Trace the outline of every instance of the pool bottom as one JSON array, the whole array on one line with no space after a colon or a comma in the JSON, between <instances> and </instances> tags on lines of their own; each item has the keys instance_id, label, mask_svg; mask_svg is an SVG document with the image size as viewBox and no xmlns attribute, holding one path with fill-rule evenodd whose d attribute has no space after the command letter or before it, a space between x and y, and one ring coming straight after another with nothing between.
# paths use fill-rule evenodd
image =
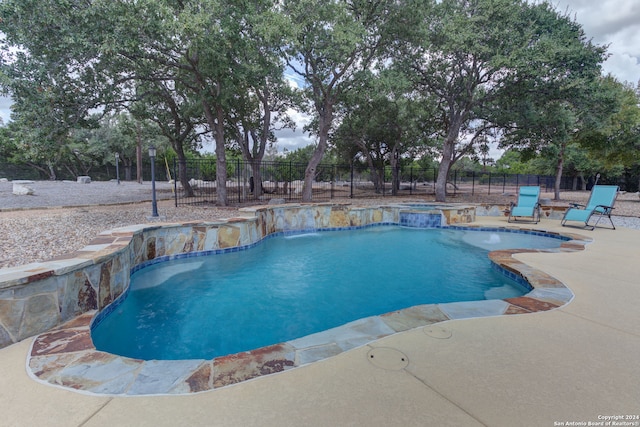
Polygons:
<instances>
[{"instance_id":1,"label":"pool bottom","mask_svg":"<svg viewBox=\"0 0 640 427\"><path fill-rule=\"evenodd\" d=\"M504 299L416 306L386 314L358 320L336 328L291 341L246 352L219 357L212 360L178 360L174 361L154 360L146 361L118 356L96 350L91 339L90 325L96 311L85 313L60 327L40 335L33 342L28 361L28 372L34 379L47 384L61 386L75 391L99 395L171 395L197 393L219 388L262 376L284 371L322 360L393 334L450 320L491 316L521 314L552 310L570 302L574 294L559 281L514 259L511 255L524 250L501 250L489 254L493 262L527 279L534 289L522 297ZM559 249L536 250L535 252L569 252L583 249L588 240L572 235L574 240L563 243Z\"/></svg>"}]
</instances>

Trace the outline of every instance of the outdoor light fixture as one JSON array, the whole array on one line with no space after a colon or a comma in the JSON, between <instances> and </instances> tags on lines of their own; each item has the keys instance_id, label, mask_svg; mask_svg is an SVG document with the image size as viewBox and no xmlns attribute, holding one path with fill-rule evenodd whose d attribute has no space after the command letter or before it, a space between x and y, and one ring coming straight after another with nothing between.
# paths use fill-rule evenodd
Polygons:
<instances>
[{"instance_id":1,"label":"outdoor light fixture","mask_svg":"<svg viewBox=\"0 0 640 427\"><path fill-rule=\"evenodd\" d=\"M151 170L152 192L152 217L158 217L157 202L156 198L155 181L155 166L156 148L153 146L149 146L149 155L151 162Z\"/></svg>"},{"instance_id":2,"label":"outdoor light fixture","mask_svg":"<svg viewBox=\"0 0 640 427\"><path fill-rule=\"evenodd\" d=\"M120 157L118 152L116 152L115 155L116 166L117 184L120 185L119 167L119 159Z\"/></svg>"}]
</instances>

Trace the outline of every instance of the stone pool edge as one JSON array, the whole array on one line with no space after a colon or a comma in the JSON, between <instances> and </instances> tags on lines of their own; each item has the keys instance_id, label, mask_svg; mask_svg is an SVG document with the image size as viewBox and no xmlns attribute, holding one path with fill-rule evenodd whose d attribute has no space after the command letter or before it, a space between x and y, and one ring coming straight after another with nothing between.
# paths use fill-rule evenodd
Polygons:
<instances>
[{"instance_id":1,"label":"stone pool edge","mask_svg":"<svg viewBox=\"0 0 640 427\"><path fill-rule=\"evenodd\" d=\"M526 280L534 289L524 296L506 299L422 305L354 321L342 326L294 340L246 352L216 358L212 360L146 361L119 356L95 350L91 339L90 324L98 310L87 312L52 330L39 335L32 343L27 362L27 372L36 381L89 394L120 396L137 396L191 394L208 391L267 375L288 370L331 357L390 335L451 320L503 315L524 314L557 309L573 300L573 293L564 284L547 274L513 258L514 254L528 252L558 253L580 251L593 240L578 234L548 232L544 230L515 227L498 227L504 229L564 236L572 239L562 243L560 248L541 250L503 250L491 252L488 256L496 265ZM462 229L494 230L498 228L466 225Z\"/></svg>"}]
</instances>

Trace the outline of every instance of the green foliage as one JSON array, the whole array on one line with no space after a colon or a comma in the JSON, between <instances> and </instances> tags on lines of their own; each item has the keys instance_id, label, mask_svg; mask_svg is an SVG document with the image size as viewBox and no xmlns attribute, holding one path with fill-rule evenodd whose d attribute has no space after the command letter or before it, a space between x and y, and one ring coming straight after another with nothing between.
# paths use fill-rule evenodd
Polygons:
<instances>
[{"instance_id":1,"label":"green foliage","mask_svg":"<svg viewBox=\"0 0 640 427\"><path fill-rule=\"evenodd\" d=\"M289 162L296 163L307 164L311 158L316 147L313 145L309 145L304 147L296 149L296 150L288 152L283 156L283 160Z\"/></svg>"},{"instance_id":2,"label":"green foliage","mask_svg":"<svg viewBox=\"0 0 640 427\"><path fill-rule=\"evenodd\" d=\"M608 77L605 82L614 91L620 106L616 113L610 116L608 121L594 132L584 135L582 142L590 151L604 159L607 166L621 165L629 169L640 164L640 97L638 89L628 85L621 84Z\"/></svg>"}]
</instances>

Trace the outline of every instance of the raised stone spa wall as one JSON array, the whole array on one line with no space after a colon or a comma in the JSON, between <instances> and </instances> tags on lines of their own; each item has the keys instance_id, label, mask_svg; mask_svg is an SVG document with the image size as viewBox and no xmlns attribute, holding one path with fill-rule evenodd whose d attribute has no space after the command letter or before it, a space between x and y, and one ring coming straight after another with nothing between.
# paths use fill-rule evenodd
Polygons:
<instances>
[{"instance_id":1,"label":"raised stone spa wall","mask_svg":"<svg viewBox=\"0 0 640 427\"><path fill-rule=\"evenodd\" d=\"M76 252L47 261L16 267L0 269L0 348L49 330L83 313L94 310L101 311L123 294L128 287L132 268L155 259L193 252L221 250L253 244L274 233L310 229L319 229L361 226L378 223L398 223L400 207L357 207L341 204L316 204L312 205L283 205L242 209L248 217L230 219L223 222L139 225L103 232L87 246Z\"/></svg>"}]
</instances>

